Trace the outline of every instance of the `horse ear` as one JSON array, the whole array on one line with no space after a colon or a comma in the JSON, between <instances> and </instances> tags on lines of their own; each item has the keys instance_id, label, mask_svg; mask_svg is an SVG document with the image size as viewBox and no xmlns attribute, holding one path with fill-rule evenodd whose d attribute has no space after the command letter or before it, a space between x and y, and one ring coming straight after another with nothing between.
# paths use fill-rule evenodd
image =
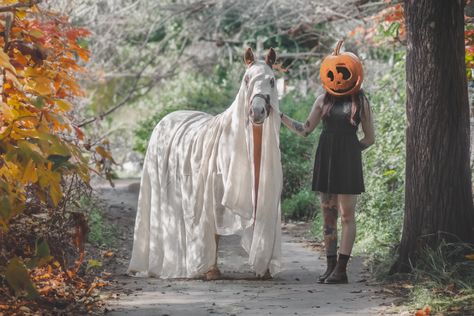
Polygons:
<instances>
[{"instance_id":1,"label":"horse ear","mask_svg":"<svg viewBox=\"0 0 474 316\"><path fill-rule=\"evenodd\" d=\"M276 54L274 49L272 48L271 47L267 54L265 58L265 62L272 68L276 60Z\"/></svg>"},{"instance_id":2,"label":"horse ear","mask_svg":"<svg viewBox=\"0 0 474 316\"><path fill-rule=\"evenodd\" d=\"M244 56L244 61L247 66L249 66L254 63L255 60L253 52L251 48L250 47L246 49Z\"/></svg>"}]
</instances>

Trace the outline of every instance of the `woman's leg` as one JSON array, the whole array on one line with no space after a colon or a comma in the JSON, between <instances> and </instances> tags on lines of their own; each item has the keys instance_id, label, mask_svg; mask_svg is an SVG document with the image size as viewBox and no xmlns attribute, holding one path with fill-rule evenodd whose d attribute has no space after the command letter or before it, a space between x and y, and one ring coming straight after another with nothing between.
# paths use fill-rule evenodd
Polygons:
<instances>
[{"instance_id":1,"label":"woman's leg","mask_svg":"<svg viewBox=\"0 0 474 316\"><path fill-rule=\"evenodd\" d=\"M323 227L324 241L327 259L327 269L323 274L319 276L318 281L319 283L323 283L327 277L331 274L334 269L336 265L337 259L337 218L338 214L337 199L337 195L333 194L325 193L321 192L320 195L321 203L321 207L323 211Z\"/></svg>"},{"instance_id":2,"label":"woman's leg","mask_svg":"<svg viewBox=\"0 0 474 316\"><path fill-rule=\"evenodd\" d=\"M357 201L357 195L353 195L339 194L338 197L339 208L341 213L342 235L339 253L350 256L354 243L356 235L355 210L356 205Z\"/></svg>"},{"instance_id":3,"label":"woman's leg","mask_svg":"<svg viewBox=\"0 0 474 316\"><path fill-rule=\"evenodd\" d=\"M335 269L325 281L325 283L333 284L346 283L348 282L346 272L347 264L351 254L356 234L355 215L355 208L357 200L357 195L350 195L340 194L337 196L338 206L341 214L342 234L342 238L339 250L339 255Z\"/></svg>"}]
</instances>

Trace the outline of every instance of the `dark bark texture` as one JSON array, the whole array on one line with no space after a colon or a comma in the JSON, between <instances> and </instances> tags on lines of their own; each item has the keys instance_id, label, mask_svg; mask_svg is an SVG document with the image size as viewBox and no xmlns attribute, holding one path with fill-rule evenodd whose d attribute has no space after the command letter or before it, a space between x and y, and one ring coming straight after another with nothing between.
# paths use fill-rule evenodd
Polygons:
<instances>
[{"instance_id":1,"label":"dark bark texture","mask_svg":"<svg viewBox=\"0 0 474 316\"><path fill-rule=\"evenodd\" d=\"M407 85L407 94L406 167L405 215L402 238L399 250L399 260L392 268L392 272L408 272L411 265L415 265L417 252L425 246L436 247L441 240L474 242L474 212L472 194L469 150L470 140L469 108L465 70L464 31L464 12L465 0L404 0L407 29L407 59L406 63Z\"/></svg>"}]
</instances>

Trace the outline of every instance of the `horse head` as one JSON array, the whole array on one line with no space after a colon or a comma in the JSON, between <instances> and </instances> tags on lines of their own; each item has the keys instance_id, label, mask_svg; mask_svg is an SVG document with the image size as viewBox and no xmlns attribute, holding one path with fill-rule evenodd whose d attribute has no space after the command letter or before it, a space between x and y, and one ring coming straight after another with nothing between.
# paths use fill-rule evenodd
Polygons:
<instances>
[{"instance_id":1,"label":"horse head","mask_svg":"<svg viewBox=\"0 0 474 316\"><path fill-rule=\"evenodd\" d=\"M244 60L248 67L244 75L244 79L247 91L247 103L249 107L249 118L253 125L261 125L269 115L272 107L272 102L274 102L277 95L276 91L275 78L272 67L276 59L276 54L272 47L267 54L264 62L256 60L251 48L248 48L245 53Z\"/></svg>"}]
</instances>

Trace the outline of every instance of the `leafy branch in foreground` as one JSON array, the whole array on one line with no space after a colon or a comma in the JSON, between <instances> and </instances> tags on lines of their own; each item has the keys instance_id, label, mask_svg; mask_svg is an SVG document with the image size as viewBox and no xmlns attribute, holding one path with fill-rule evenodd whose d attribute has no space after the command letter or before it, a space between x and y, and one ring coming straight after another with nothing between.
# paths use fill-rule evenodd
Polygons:
<instances>
[{"instance_id":1,"label":"leafy branch in foreground","mask_svg":"<svg viewBox=\"0 0 474 316\"><path fill-rule=\"evenodd\" d=\"M12 292L0 287L0 312L11 312L12 303L2 301L12 293L42 302L49 293L64 293L63 297L73 295L68 299L75 300L74 288L81 289L89 285L76 275L84 257L84 242L87 229L83 213L65 214L72 204L71 195L81 186L88 187L90 175L89 160L84 153L90 151L89 157L96 161L98 169L108 161L113 161L109 152L102 146L89 146L81 129L74 125L72 116L73 104L84 95L77 81L77 75L86 71L81 65L89 60L90 53L82 40L90 34L87 29L72 26L67 17L37 6L38 1L2 0L0 6L0 35L0 243L1 247L0 266L0 283L9 285ZM69 248L80 253L80 259L74 264L67 264L65 257L72 257L65 252ZM69 283L75 285L68 290Z\"/></svg>"}]
</instances>

